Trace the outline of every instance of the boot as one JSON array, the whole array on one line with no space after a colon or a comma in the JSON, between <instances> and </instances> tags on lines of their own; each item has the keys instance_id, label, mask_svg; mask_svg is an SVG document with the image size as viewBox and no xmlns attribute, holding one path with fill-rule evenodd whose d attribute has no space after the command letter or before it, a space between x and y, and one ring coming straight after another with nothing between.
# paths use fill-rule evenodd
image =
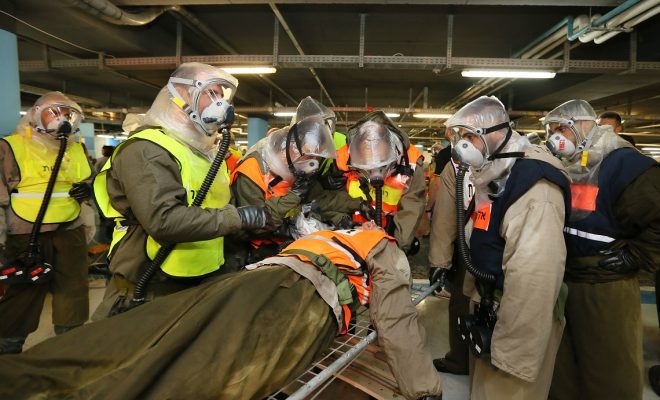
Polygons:
<instances>
[{"instance_id":1,"label":"boot","mask_svg":"<svg viewBox=\"0 0 660 400\"><path fill-rule=\"evenodd\" d=\"M65 333L81 325L69 326L54 325L54 331L56 335L60 335Z\"/></svg>"},{"instance_id":2,"label":"boot","mask_svg":"<svg viewBox=\"0 0 660 400\"><path fill-rule=\"evenodd\" d=\"M26 338L24 337L12 337L10 338L0 338L0 355L7 354L18 354L22 352L22 348Z\"/></svg>"},{"instance_id":3,"label":"boot","mask_svg":"<svg viewBox=\"0 0 660 400\"><path fill-rule=\"evenodd\" d=\"M433 364L436 370L440 372L453 374L458 375L468 375L469 371L458 370L450 368L445 361L445 358L441 358L439 359L435 359L433 360Z\"/></svg>"}]
</instances>

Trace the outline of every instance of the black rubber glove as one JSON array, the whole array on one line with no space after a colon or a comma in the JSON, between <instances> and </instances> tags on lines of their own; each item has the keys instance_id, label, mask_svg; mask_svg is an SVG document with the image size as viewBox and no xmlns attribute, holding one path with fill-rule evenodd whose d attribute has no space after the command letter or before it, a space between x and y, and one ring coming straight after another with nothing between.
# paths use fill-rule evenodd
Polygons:
<instances>
[{"instance_id":1,"label":"black rubber glove","mask_svg":"<svg viewBox=\"0 0 660 400\"><path fill-rule=\"evenodd\" d=\"M342 171L338 169L334 160L330 159L327 161L332 163L328 170L322 174L319 178L319 180L323 188L327 190L336 190L345 189L346 187L347 178Z\"/></svg>"},{"instance_id":2,"label":"black rubber glove","mask_svg":"<svg viewBox=\"0 0 660 400\"><path fill-rule=\"evenodd\" d=\"M410 245L405 252L407 256L411 256L416 255L419 251L421 247L421 244L418 238L414 237Z\"/></svg>"},{"instance_id":3,"label":"black rubber glove","mask_svg":"<svg viewBox=\"0 0 660 400\"><path fill-rule=\"evenodd\" d=\"M337 224L337 228L342 229L349 229L353 228L353 223L352 219L350 215L344 215L339 221Z\"/></svg>"},{"instance_id":4,"label":"black rubber glove","mask_svg":"<svg viewBox=\"0 0 660 400\"><path fill-rule=\"evenodd\" d=\"M68 193L70 196L78 201L82 201L90 197L92 193L92 189L91 185L87 182L77 182L73 183L72 187Z\"/></svg>"},{"instance_id":5,"label":"black rubber glove","mask_svg":"<svg viewBox=\"0 0 660 400\"><path fill-rule=\"evenodd\" d=\"M362 201L359 207L359 211L362 217L370 221L375 219L375 211L368 201Z\"/></svg>"},{"instance_id":6,"label":"black rubber glove","mask_svg":"<svg viewBox=\"0 0 660 400\"><path fill-rule=\"evenodd\" d=\"M448 274L449 270L444 268L433 267L429 267L429 284L432 285L436 282L440 282L440 283L433 293L440 294L443 290L449 292L448 278Z\"/></svg>"},{"instance_id":7,"label":"black rubber glove","mask_svg":"<svg viewBox=\"0 0 660 400\"><path fill-rule=\"evenodd\" d=\"M269 229L274 227L274 225L271 217L264 207L260 206L246 206L242 207L238 207L237 211L241 220L241 227L244 229L257 229L264 228Z\"/></svg>"},{"instance_id":8,"label":"black rubber glove","mask_svg":"<svg viewBox=\"0 0 660 400\"><path fill-rule=\"evenodd\" d=\"M291 192L297 195L302 198L304 198L308 192L310 188L311 178L304 175L296 176L296 177L292 185Z\"/></svg>"},{"instance_id":9,"label":"black rubber glove","mask_svg":"<svg viewBox=\"0 0 660 400\"><path fill-rule=\"evenodd\" d=\"M630 252L626 247L618 249L606 250L600 252L600 254L607 257L599 261L598 266L604 269L616 273L625 274L634 273L639 270L639 266Z\"/></svg>"}]
</instances>

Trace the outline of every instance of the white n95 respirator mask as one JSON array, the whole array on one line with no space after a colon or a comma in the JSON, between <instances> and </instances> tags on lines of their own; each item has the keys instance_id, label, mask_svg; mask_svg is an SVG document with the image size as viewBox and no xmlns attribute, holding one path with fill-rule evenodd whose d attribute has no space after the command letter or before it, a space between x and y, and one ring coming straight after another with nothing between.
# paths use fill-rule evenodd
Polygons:
<instances>
[{"instance_id":1,"label":"white n95 respirator mask","mask_svg":"<svg viewBox=\"0 0 660 400\"><path fill-rule=\"evenodd\" d=\"M546 145L549 149L555 156L562 157L569 157L573 155L576 151L576 147L573 142L568 139L560 133L556 132L548 136L546 143Z\"/></svg>"}]
</instances>

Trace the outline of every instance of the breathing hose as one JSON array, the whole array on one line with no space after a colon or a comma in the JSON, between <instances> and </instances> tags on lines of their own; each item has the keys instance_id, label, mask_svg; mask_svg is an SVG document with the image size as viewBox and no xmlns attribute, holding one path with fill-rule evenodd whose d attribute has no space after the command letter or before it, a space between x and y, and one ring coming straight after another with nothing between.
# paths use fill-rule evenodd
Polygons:
<instances>
[{"instance_id":1,"label":"breathing hose","mask_svg":"<svg viewBox=\"0 0 660 400\"><path fill-rule=\"evenodd\" d=\"M382 218L382 189L384 185L384 181L380 179L375 179L370 183L374 187L376 199L375 200L375 221L378 226L384 228Z\"/></svg>"},{"instance_id":2,"label":"breathing hose","mask_svg":"<svg viewBox=\"0 0 660 400\"><path fill-rule=\"evenodd\" d=\"M65 134L60 134L57 138L60 142L58 153L53 166L51 172L40 208L34 222L29 239L27 251L27 259L28 263L34 262L39 252L39 244L38 240L40 231L52 194L66 149L68 140L68 136Z\"/></svg>"},{"instance_id":3,"label":"breathing hose","mask_svg":"<svg viewBox=\"0 0 660 400\"><path fill-rule=\"evenodd\" d=\"M161 246L154 258L149 264L138 280L135 286L133 298L131 301L131 308L146 302L146 288L149 282L169 255L174 248L176 244L169 244ZM222 139L219 145L217 153L191 206L194 207L200 207L213 183L225 157L230 144L230 135L228 127L221 128L222 135Z\"/></svg>"},{"instance_id":4,"label":"breathing hose","mask_svg":"<svg viewBox=\"0 0 660 400\"><path fill-rule=\"evenodd\" d=\"M458 245L459 253L467 269L477 280L486 284L491 284L495 282L496 278L493 274L482 271L476 268L472 262L467 245L465 235L465 223L466 218L464 204L464 182L465 174L468 170L469 166L461 161L458 168L456 188L456 207L457 219Z\"/></svg>"}]
</instances>

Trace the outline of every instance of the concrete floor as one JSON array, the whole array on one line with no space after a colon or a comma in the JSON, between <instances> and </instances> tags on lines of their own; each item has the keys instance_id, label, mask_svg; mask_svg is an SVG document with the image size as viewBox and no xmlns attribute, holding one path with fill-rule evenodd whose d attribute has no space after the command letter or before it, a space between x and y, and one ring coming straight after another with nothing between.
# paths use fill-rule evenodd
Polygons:
<instances>
[{"instance_id":1,"label":"concrete floor","mask_svg":"<svg viewBox=\"0 0 660 400\"><path fill-rule=\"evenodd\" d=\"M448 349L447 336L448 338L447 317L448 299L431 296L423 301L418 306L419 315L427 333L429 348L434 358L442 357ZM660 336L653 287L642 287L642 312L644 328L644 360L647 368L653 365L660 364ZM465 400L469 397L467 376L457 376L449 374L443 374L444 382L443 400ZM28 348L54 335L51 318L51 300L49 295L42 313L39 329L27 338L25 348ZM369 397L358 392L353 388L337 379L318 399L369 399ZM105 287L105 280L90 280L90 311L93 311L102 299ZM645 385L644 400L659 399L651 390L645 375ZM415 279L415 283L426 283L424 279ZM395 397L385 397L400 400L401 396Z\"/></svg>"}]
</instances>

